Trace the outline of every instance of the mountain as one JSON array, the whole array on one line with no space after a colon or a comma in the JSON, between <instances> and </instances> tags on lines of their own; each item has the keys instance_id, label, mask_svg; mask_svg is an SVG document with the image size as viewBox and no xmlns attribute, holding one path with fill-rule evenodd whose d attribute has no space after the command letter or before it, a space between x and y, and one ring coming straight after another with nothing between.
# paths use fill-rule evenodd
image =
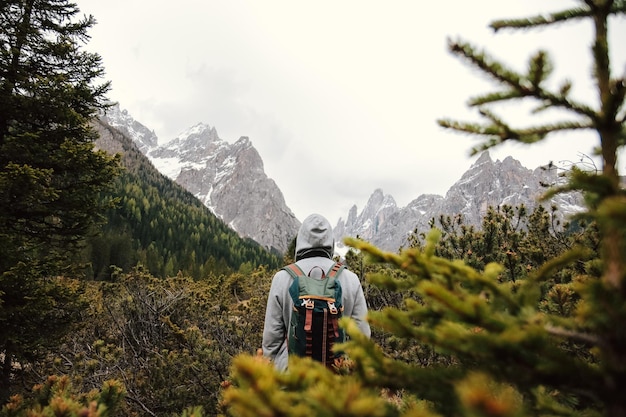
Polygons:
<instances>
[{"instance_id":1,"label":"mountain","mask_svg":"<svg viewBox=\"0 0 626 417\"><path fill-rule=\"evenodd\" d=\"M99 136L95 146L110 153L120 153L124 169L116 181L108 196L118 200L117 207L107 213L102 232L90 239L87 250L91 272L96 279L108 279L113 264L125 271L140 263L153 275L158 277L175 276L179 270L196 279L232 273L244 266L253 268L263 264L273 269L282 262L282 256L278 256L251 239L241 237L184 188L159 172L140 150L136 143L125 134L101 120L96 120L93 125Z\"/></svg>"},{"instance_id":2,"label":"mountain","mask_svg":"<svg viewBox=\"0 0 626 417\"><path fill-rule=\"evenodd\" d=\"M104 122L123 132L133 140L139 149L159 171L189 191L207 207L241 236L250 238L269 249L284 253L301 224L286 204L282 193L274 181L265 174L262 159L248 137L242 137L233 144L220 139L215 128L203 123L193 126L163 145L158 145L158 139L155 133L134 119L117 105L100 117Z\"/></svg>"},{"instance_id":3,"label":"mountain","mask_svg":"<svg viewBox=\"0 0 626 417\"><path fill-rule=\"evenodd\" d=\"M488 208L505 205L518 206L522 204L531 209L538 204L538 199L547 189L541 184L556 184L559 180L556 169L548 169L541 167L531 170L522 166L520 162L509 156L502 161L491 159L489 152L484 152L479 158L446 193L445 197L437 195L421 195L401 209L390 195L385 195L381 189L376 189L371 196L361 213L357 215L357 206L352 206L345 221L341 217L334 229L335 240L340 243L345 236L360 237L385 250L396 251L407 244L407 238L414 230L425 231L429 229L429 221L442 215L462 215L466 224L479 226ZM565 216L582 210L583 203L581 195L577 193L559 194L544 205L557 205L561 216Z\"/></svg>"},{"instance_id":4,"label":"mountain","mask_svg":"<svg viewBox=\"0 0 626 417\"><path fill-rule=\"evenodd\" d=\"M116 106L102 117L105 122L126 133L159 171L185 188L241 236L251 238L266 247L284 253L301 224L285 203L282 193L274 181L265 175L262 159L247 136L232 144L222 141L214 127L201 123L191 127L169 142L159 146L156 134ZM441 215L462 215L466 223L479 227L488 207L506 205L517 206L523 204L530 210L538 204L538 198L547 190L541 184L554 184L560 180L555 169L537 168L533 170L523 167L520 162L511 157L494 161L488 152L484 152L448 191L445 196L427 194L418 196L405 207L399 207L392 196L384 194L383 190L376 188L360 214L355 205L350 209L345 220L340 217L334 229L339 254L345 251L341 243L344 236L358 236L385 250L396 251L407 244L407 238L414 230L423 231L428 230L430 220ZM583 206L581 196L576 193L560 194L544 205L557 205L561 217L579 211Z\"/></svg>"}]
</instances>

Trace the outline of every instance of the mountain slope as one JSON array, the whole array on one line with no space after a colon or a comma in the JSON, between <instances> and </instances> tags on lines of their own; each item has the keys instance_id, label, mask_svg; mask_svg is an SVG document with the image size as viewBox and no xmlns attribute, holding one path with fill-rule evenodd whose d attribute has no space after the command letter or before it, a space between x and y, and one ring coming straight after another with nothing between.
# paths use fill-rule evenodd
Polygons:
<instances>
[{"instance_id":1,"label":"mountain slope","mask_svg":"<svg viewBox=\"0 0 626 417\"><path fill-rule=\"evenodd\" d=\"M228 273L239 270L242 265L247 264L251 266L267 265L271 268L279 266L281 259L250 239L243 239L189 192L160 173L140 151L133 140L101 120L94 123L99 136L95 146L112 153L121 153L125 171L117 181L112 194L120 199L119 207L109 213L103 234L92 240L91 258L94 276L98 278L108 277L110 264L126 270L139 262L156 276L174 275L181 270L196 278L202 278L212 274Z\"/></svg>"},{"instance_id":2,"label":"mountain slope","mask_svg":"<svg viewBox=\"0 0 626 417\"><path fill-rule=\"evenodd\" d=\"M269 249L284 253L290 241L296 234L300 224L291 210L287 207L282 193L274 181L265 174L262 159L252 144L248 137L242 137L232 145L219 138L216 129L202 123L195 125L162 146L158 146L155 134L116 106L109 111L102 117L103 121L126 133L149 159L159 171L185 188L241 236L251 238Z\"/></svg>"},{"instance_id":3,"label":"mountain slope","mask_svg":"<svg viewBox=\"0 0 626 417\"><path fill-rule=\"evenodd\" d=\"M125 112L116 107L102 119L127 133L149 158L158 170L188 190L242 236L250 237L268 248L274 248L283 254L301 224L286 205L282 194L276 183L265 175L261 158L246 136L231 145L219 138L216 129L204 124L197 124L162 146L158 146L154 132L137 122ZM360 214L353 205L345 221L340 217L334 229L335 239L340 247L344 236L358 236L373 243L383 249L394 251L407 244L407 237L415 230L426 231L430 221L442 215L462 215L466 223L479 226L488 207L505 205L517 206L523 204L531 210L537 203L537 199L547 190L540 184L554 184L559 180L556 170L537 169L531 170L522 166L520 162L511 157L494 161L486 151L478 159L444 195L420 195L404 207L398 207L393 197L385 194L380 188L374 191ZM571 193L559 195L546 204L558 206L562 215L579 211L582 204L580 195Z\"/></svg>"}]
</instances>

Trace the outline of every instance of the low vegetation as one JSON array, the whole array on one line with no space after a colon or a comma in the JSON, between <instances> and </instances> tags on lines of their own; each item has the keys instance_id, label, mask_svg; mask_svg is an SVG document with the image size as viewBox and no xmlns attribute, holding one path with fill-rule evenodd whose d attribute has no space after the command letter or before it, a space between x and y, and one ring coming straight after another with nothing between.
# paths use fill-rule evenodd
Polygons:
<instances>
[{"instance_id":1,"label":"low vegetation","mask_svg":"<svg viewBox=\"0 0 626 417\"><path fill-rule=\"evenodd\" d=\"M590 129L598 133L602 172L587 172L574 166L566 175L566 182L546 192L582 191L587 209L566 223L557 222L556 208L490 207L480 228L466 225L461 217L433 218L430 230L416 230L410 247L391 253L355 238L346 241L353 248L345 260L362 277L373 329L372 339L364 338L348 318L341 321L350 339L340 347L348 357L334 372L306 359L294 359L287 374L278 372L258 354L267 292L280 261L251 242L238 240L198 206L182 207L191 197L179 190L165 191L156 177L137 187L141 172L95 149L89 123L104 104L107 85L93 86L102 71L98 55L80 52L79 44L94 21L88 18L69 24L79 11L68 0L12 2L2 3L1 38L8 46L0 56L0 237L4 243L0 266L0 416L201 416L512 416L626 416L626 400L622 393L626 375L626 195L617 170L617 154L626 142L624 99L626 80L611 77L607 32L609 16L626 14L626 2L587 0L566 11L517 20L493 22L494 30L534 27L590 18L595 28L592 51L599 102L597 109L572 99L568 82L554 92L545 85L551 67L545 52L532 56L526 74L518 74L464 42L450 42L450 50L495 79L504 90L473 99L487 125L440 120L444 127L485 137L484 149L508 140L533 143L556 131ZM488 105L521 98L538 100L538 111L553 107L572 112L576 119L516 130L499 117Z\"/></svg>"}]
</instances>

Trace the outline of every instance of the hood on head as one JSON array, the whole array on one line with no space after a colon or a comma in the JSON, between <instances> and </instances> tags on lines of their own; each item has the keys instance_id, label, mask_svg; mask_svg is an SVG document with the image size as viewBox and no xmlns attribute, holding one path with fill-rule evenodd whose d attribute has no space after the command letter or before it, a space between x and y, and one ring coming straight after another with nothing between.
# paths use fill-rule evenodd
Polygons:
<instances>
[{"instance_id":1,"label":"hood on head","mask_svg":"<svg viewBox=\"0 0 626 417\"><path fill-rule=\"evenodd\" d=\"M303 222L299 230L296 240L295 256L296 260L314 256L322 256L332 259L334 252L334 239L331 225L326 218L318 214L310 214Z\"/></svg>"}]
</instances>

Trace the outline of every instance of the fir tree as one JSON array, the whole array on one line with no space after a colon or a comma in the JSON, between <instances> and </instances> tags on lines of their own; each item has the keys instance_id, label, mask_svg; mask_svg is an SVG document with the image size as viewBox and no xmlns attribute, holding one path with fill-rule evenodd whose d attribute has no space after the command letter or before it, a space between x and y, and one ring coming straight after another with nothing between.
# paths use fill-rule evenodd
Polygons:
<instances>
[{"instance_id":1,"label":"fir tree","mask_svg":"<svg viewBox=\"0 0 626 417\"><path fill-rule=\"evenodd\" d=\"M95 133L88 123L103 106L109 83L96 84L103 73L99 55L81 51L81 44L88 39L87 30L95 23L92 17L76 18L78 7L67 0L11 0L0 2L0 166L0 237L2 249L0 260L0 349L2 356L0 376L0 398L8 393L13 371L20 369L15 363L27 363L39 356L66 330L76 314L78 287L60 282L53 277L69 271L70 259L99 219L99 214L108 206L108 202L99 198L99 192L110 184L117 171L118 159L93 148Z\"/></svg>"}]
</instances>

